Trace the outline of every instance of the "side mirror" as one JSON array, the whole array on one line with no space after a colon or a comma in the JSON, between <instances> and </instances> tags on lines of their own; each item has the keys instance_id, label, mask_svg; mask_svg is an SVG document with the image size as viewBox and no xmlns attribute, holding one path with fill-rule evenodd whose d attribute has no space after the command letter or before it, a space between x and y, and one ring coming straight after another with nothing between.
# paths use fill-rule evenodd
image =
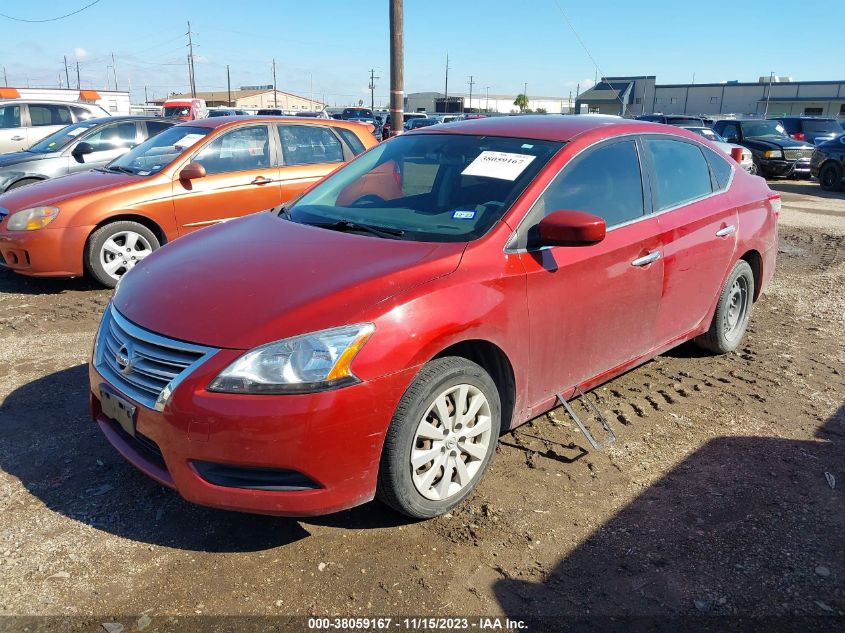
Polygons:
<instances>
[{"instance_id":1,"label":"side mirror","mask_svg":"<svg viewBox=\"0 0 845 633\"><path fill-rule=\"evenodd\" d=\"M595 215L581 211L567 210L559 210L543 218L537 226L537 235L532 245L537 246L582 246L594 244L603 240L606 234L606 225L604 219Z\"/></svg>"},{"instance_id":2,"label":"side mirror","mask_svg":"<svg viewBox=\"0 0 845 633\"><path fill-rule=\"evenodd\" d=\"M179 173L179 179L185 181L190 181L197 179L204 178L207 174L205 167L200 162L191 162L182 169Z\"/></svg>"},{"instance_id":3,"label":"side mirror","mask_svg":"<svg viewBox=\"0 0 845 633\"><path fill-rule=\"evenodd\" d=\"M74 148L71 153L72 156L78 160L81 160L83 156L94 153L94 147L89 143L84 141L80 141Z\"/></svg>"}]
</instances>

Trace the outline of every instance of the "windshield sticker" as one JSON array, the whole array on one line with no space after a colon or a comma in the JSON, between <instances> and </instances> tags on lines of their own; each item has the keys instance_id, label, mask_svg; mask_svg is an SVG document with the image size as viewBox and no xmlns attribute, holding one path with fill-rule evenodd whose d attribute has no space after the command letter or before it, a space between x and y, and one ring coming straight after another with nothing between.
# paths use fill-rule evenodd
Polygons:
<instances>
[{"instance_id":1,"label":"windshield sticker","mask_svg":"<svg viewBox=\"0 0 845 633\"><path fill-rule=\"evenodd\" d=\"M484 151L471 163L463 170L462 175L471 176L478 176L513 181L520 175L535 158L535 156L530 155L491 151Z\"/></svg>"},{"instance_id":2,"label":"windshield sticker","mask_svg":"<svg viewBox=\"0 0 845 633\"><path fill-rule=\"evenodd\" d=\"M143 176L151 175L150 174L151 172L149 171L138 171L137 174Z\"/></svg>"},{"instance_id":3,"label":"windshield sticker","mask_svg":"<svg viewBox=\"0 0 845 633\"><path fill-rule=\"evenodd\" d=\"M456 219L469 220L474 218L476 214L476 211L470 210L455 210L452 214L452 219Z\"/></svg>"},{"instance_id":4,"label":"windshield sticker","mask_svg":"<svg viewBox=\"0 0 845 633\"><path fill-rule=\"evenodd\" d=\"M181 139L175 143L174 142L174 147L180 147L184 148L188 147L192 145L206 136L202 134L187 134Z\"/></svg>"},{"instance_id":5,"label":"windshield sticker","mask_svg":"<svg viewBox=\"0 0 845 633\"><path fill-rule=\"evenodd\" d=\"M532 144L523 144L522 146L521 144L521 149L531 149L535 146Z\"/></svg>"}]
</instances>

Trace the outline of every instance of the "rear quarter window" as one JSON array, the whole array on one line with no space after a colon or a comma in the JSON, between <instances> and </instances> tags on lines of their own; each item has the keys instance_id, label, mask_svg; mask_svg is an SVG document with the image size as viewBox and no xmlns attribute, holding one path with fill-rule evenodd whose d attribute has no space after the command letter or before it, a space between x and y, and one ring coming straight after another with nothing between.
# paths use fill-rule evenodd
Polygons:
<instances>
[{"instance_id":1,"label":"rear quarter window","mask_svg":"<svg viewBox=\"0 0 845 633\"><path fill-rule=\"evenodd\" d=\"M716 152L708 148L703 148L704 153L718 187L718 191L726 190L730 182L734 167L722 156Z\"/></svg>"},{"instance_id":2,"label":"rear quarter window","mask_svg":"<svg viewBox=\"0 0 845 633\"><path fill-rule=\"evenodd\" d=\"M353 154L357 156L365 151L365 147L361 141L353 131L342 128L336 128L336 130L340 135Z\"/></svg>"}]
</instances>

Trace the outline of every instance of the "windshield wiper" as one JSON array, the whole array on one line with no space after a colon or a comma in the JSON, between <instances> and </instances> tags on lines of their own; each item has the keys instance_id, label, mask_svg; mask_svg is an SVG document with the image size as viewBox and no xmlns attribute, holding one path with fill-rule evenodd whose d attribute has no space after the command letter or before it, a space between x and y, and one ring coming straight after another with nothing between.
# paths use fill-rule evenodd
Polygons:
<instances>
[{"instance_id":1,"label":"windshield wiper","mask_svg":"<svg viewBox=\"0 0 845 633\"><path fill-rule=\"evenodd\" d=\"M391 239L400 238L404 236L405 232L404 230L369 225L348 220L338 220L340 221L329 223L307 223L315 226L331 230L344 231L362 231L379 237Z\"/></svg>"},{"instance_id":2,"label":"windshield wiper","mask_svg":"<svg viewBox=\"0 0 845 633\"><path fill-rule=\"evenodd\" d=\"M136 175L135 171L129 168L121 166L108 166L106 169L110 171L118 172L127 174Z\"/></svg>"}]
</instances>

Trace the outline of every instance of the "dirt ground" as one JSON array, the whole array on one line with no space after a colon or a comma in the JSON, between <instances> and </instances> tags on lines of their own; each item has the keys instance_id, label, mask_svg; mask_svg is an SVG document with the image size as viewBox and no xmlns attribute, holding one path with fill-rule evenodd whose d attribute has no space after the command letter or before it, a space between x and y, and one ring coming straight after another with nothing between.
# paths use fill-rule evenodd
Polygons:
<instances>
[{"instance_id":1,"label":"dirt ground","mask_svg":"<svg viewBox=\"0 0 845 633\"><path fill-rule=\"evenodd\" d=\"M598 403L614 424L620 439L606 451L593 451L560 408L502 437L492 467L475 495L450 515L426 522L409 522L376 503L328 517L298 521L230 513L193 506L139 474L119 457L88 418L86 364L98 318L110 294L83 280L30 280L0 271L0 615L85 615L94 626L117 617L131 631L169 615L505 615L523 618L562 616L570 622L599 617L671 617L696 622L711 616L768 617L783 623L795 617L845 617L845 194L823 195L813 182L773 183L784 194L778 272L766 295L756 304L745 345L735 354L712 358L684 345L594 391Z\"/></svg>"}]
</instances>

